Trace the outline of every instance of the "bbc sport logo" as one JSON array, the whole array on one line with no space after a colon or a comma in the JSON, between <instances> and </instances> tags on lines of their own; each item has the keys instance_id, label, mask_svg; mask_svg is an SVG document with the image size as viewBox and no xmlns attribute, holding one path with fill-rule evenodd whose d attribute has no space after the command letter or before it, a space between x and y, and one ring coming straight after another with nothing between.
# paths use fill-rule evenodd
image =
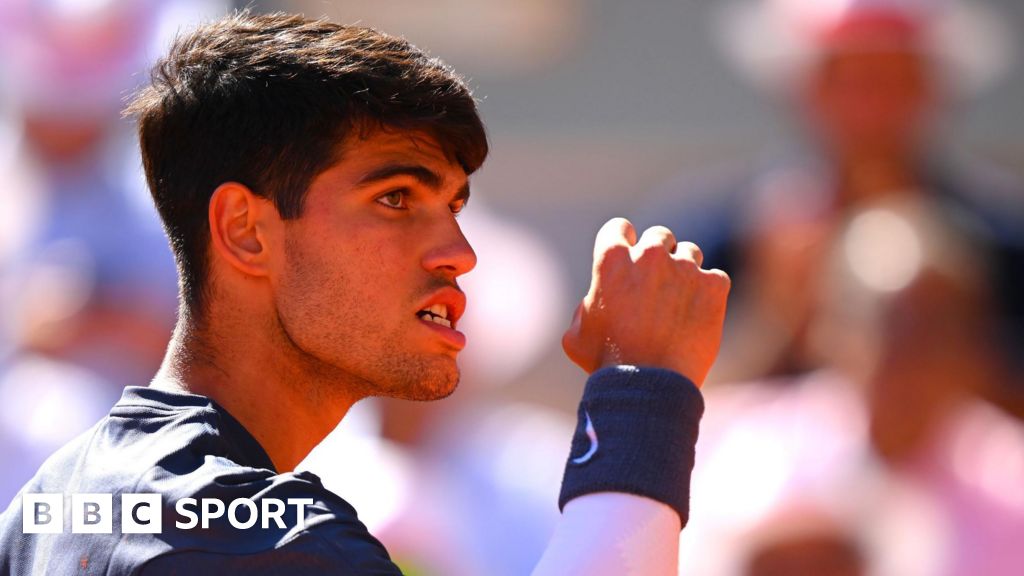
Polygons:
<instances>
[{"instance_id":1,"label":"bbc sport logo","mask_svg":"<svg viewBox=\"0 0 1024 576\"><path fill-rule=\"evenodd\" d=\"M228 503L216 498L183 498L175 501L174 510L181 519L175 521L175 527L182 530L208 529L212 520L225 517L230 525L237 529L250 529L259 524L262 529L269 529L271 522L280 529L287 529L284 518L289 506L295 506L295 527L304 529L305 507L314 504L313 498L289 498L284 501L274 498L261 498L257 501L246 498L235 499ZM113 494L93 493L70 494L71 534L113 534L114 502ZM66 518L64 513L67 496L62 493L31 493L23 495L23 534L59 534L64 532ZM120 494L120 526L122 534L160 534L163 529L163 498L157 493Z\"/></svg>"}]
</instances>

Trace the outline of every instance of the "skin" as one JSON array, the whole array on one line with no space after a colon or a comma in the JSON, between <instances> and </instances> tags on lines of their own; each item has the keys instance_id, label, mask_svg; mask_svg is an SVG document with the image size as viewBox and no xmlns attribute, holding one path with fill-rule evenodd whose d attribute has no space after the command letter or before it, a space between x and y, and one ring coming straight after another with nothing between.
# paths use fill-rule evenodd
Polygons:
<instances>
[{"instance_id":1,"label":"skin","mask_svg":"<svg viewBox=\"0 0 1024 576\"><path fill-rule=\"evenodd\" d=\"M768 549L760 551L747 568L746 576L863 576L866 572L860 552L849 538L844 538L840 535L823 535L807 535L779 543Z\"/></svg>"},{"instance_id":2,"label":"skin","mask_svg":"<svg viewBox=\"0 0 1024 576\"><path fill-rule=\"evenodd\" d=\"M433 303L445 302L458 316L465 302L455 279L475 267L476 257L455 219L469 193L465 170L448 159L434 139L417 133L379 131L344 143L340 161L313 179L301 217L283 221L273 204L237 182L223 183L212 196L209 209L211 240L209 248L212 289L204 327L200 330L186 321L180 323L153 386L187 391L212 398L239 420L259 440L279 471L291 470L332 430L355 402L369 395L383 395L419 400L439 399L453 392L460 377L455 357L465 344L461 334L421 320L416 313Z\"/></svg>"},{"instance_id":3,"label":"skin","mask_svg":"<svg viewBox=\"0 0 1024 576\"><path fill-rule=\"evenodd\" d=\"M941 99L931 60L903 36L882 36L882 46L872 46L879 42L878 31L867 30L862 36L846 37L842 45L823 45L821 56L806 69L794 102L828 165L835 195L831 211L814 218L778 224L768 220L762 222L763 231L743 246L750 286L758 287L743 298L757 322L743 321L737 326L755 346L739 344L725 368L730 372L716 374L722 380L742 380L765 374L782 374L805 371L819 362L810 351L815 345L809 339L817 288L814 282L793 282L818 276L845 210L897 194L912 195L924 191L920 170L925 140ZM766 346L764 337L754 336L766 324L782 336Z\"/></svg>"},{"instance_id":4,"label":"skin","mask_svg":"<svg viewBox=\"0 0 1024 576\"><path fill-rule=\"evenodd\" d=\"M805 95L804 107L810 124L833 159L844 201L852 203L896 190L913 189L917 183L916 165L924 135L936 102L936 93L927 58L911 49L841 51L825 56L810 76Z\"/></svg>"},{"instance_id":5,"label":"skin","mask_svg":"<svg viewBox=\"0 0 1024 576\"><path fill-rule=\"evenodd\" d=\"M292 470L336 426L356 400L372 395L418 400L440 399L452 393L460 377L456 359L466 340L462 334L418 318L417 313L432 304L445 303L457 319L466 304L456 279L474 268L476 257L455 219L469 194L466 174L431 137L420 133L380 131L343 143L340 161L313 179L301 217L284 221L272 204L237 182L224 183L214 192L209 205L211 289L202 329L182 315L161 369L152 386L209 396L238 419L265 449L278 471ZM717 353L730 280L723 272L700 270L701 252L691 243L678 244L667 228L651 228L639 240L629 221L613 218L597 235L593 284L563 342L568 355L588 372L619 363L674 369L700 386Z\"/></svg>"},{"instance_id":6,"label":"skin","mask_svg":"<svg viewBox=\"0 0 1024 576\"><path fill-rule=\"evenodd\" d=\"M589 373L603 367L624 364L665 368L679 372L698 386L702 385L718 353L730 283L729 277L722 270L701 270L702 254L697 245L687 242L678 243L670 230L662 226L649 227L638 240L635 228L628 220L617 218L606 223L598 233L595 243L594 264L591 287L578 308L572 324L563 337L563 346L568 357Z\"/></svg>"}]
</instances>

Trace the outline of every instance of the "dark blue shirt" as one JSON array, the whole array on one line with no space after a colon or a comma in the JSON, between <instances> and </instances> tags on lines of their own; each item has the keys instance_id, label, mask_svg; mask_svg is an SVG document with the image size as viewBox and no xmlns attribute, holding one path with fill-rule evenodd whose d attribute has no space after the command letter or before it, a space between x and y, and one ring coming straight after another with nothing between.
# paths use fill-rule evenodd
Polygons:
<instances>
[{"instance_id":1,"label":"dark blue shirt","mask_svg":"<svg viewBox=\"0 0 1024 576\"><path fill-rule=\"evenodd\" d=\"M57 574L153 575L160 574L319 574L400 575L382 544L367 531L351 505L325 488L317 476L308 472L278 474L267 454L238 421L207 397L130 386L105 419L49 458L0 518L0 575ZM312 502L304 507L304 526L298 526L297 506L286 507L283 527L271 520L264 529L261 521L246 529L231 526L227 514L211 519L208 528L180 529L174 524L192 519L179 514L174 505L182 498L217 498L226 505L237 499L250 499L258 505L265 499L308 499ZM23 534L23 497L33 493L64 494L63 532L59 534ZM122 494L161 494L163 531L157 534L121 534ZM112 494L112 534L72 533L71 494ZM234 519L245 523L250 509L240 506ZM198 505L188 508L198 515L201 510Z\"/></svg>"},{"instance_id":2,"label":"dark blue shirt","mask_svg":"<svg viewBox=\"0 0 1024 576\"><path fill-rule=\"evenodd\" d=\"M270 458L242 425L216 403L202 396L130 386L104 420L49 458L0 518L0 576L29 574L180 575L228 574L283 575L322 574L372 576L401 574L380 542L370 535L349 504L325 488L313 473L277 473ZM578 424L566 466L559 505L583 495L608 491L642 495L673 507L685 526L688 515L689 481L703 400L696 386L678 373L656 368L617 366L600 369L590 376L580 406ZM39 494L49 494L64 502L62 534L24 533L23 503ZM110 494L110 531L96 534L75 532L70 505L84 494ZM162 511L161 532L153 534L121 533L122 516L146 520L133 503L122 503L122 495L156 494ZM202 507L190 504L191 516L179 513L179 503L205 499L221 501L227 513L210 519L206 527L179 528L176 523L193 521ZM301 518L297 506L288 506L280 523L264 521L263 505L274 500L290 504L291 499L305 499ZM261 517L249 528L232 525L253 520L244 505L231 514L230 503L247 501ZM30 502L28 519L39 518L35 505Z\"/></svg>"}]
</instances>

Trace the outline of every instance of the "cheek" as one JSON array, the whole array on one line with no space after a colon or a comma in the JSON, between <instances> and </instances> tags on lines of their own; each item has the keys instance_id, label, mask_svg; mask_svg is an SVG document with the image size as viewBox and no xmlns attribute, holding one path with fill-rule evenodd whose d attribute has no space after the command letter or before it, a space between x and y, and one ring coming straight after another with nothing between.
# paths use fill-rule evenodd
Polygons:
<instances>
[{"instance_id":1,"label":"cheek","mask_svg":"<svg viewBox=\"0 0 1024 576\"><path fill-rule=\"evenodd\" d=\"M329 250L330 243L324 239L305 237L296 234L286 239L282 268L274 294L277 315L288 338L304 350L319 355L323 352L324 341L337 331L339 322L357 299L351 290L357 285L349 268L345 265L346 255L342 250Z\"/></svg>"},{"instance_id":2,"label":"cheek","mask_svg":"<svg viewBox=\"0 0 1024 576\"><path fill-rule=\"evenodd\" d=\"M364 334L383 329L387 324L384 314L389 308L389 304L404 303L400 293L403 282L399 258L384 248L388 245L359 230L352 230L345 234L308 238L295 238L286 243L285 264L277 296L280 314L290 333L302 332L319 339L327 332L336 336L346 327Z\"/></svg>"}]
</instances>

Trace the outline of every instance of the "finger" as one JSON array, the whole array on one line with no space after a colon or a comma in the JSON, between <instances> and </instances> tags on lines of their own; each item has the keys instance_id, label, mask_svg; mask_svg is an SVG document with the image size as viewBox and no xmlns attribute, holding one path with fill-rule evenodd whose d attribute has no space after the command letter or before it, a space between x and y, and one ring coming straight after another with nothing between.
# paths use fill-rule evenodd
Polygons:
<instances>
[{"instance_id":1,"label":"finger","mask_svg":"<svg viewBox=\"0 0 1024 576\"><path fill-rule=\"evenodd\" d=\"M634 259L644 252L653 248L662 248L670 254L675 251L677 243L673 233L667 228L663 226L654 226L646 230L633 248Z\"/></svg>"},{"instance_id":2,"label":"finger","mask_svg":"<svg viewBox=\"0 0 1024 576\"><path fill-rule=\"evenodd\" d=\"M600 259L604 253L614 246L621 246L630 247L636 244L637 240L636 231L633 225L626 218L613 218L607 222L601 227L596 236L595 243L594 256L595 260Z\"/></svg>"},{"instance_id":3,"label":"finger","mask_svg":"<svg viewBox=\"0 0 1024 576\"><path fill-rule=\"evenodd\" d=\"M690 260L696 263L698 268L702 266L704 258L702 251L695 243L683 241L685 242L679 242L674 253L676 260Z\"/></svg>"},{"instance_id":4,"label":"finger","mask_svg":"<svg viewBox=\"0 0 1024 576\"><path fill-rule=\"evenodd\" d=\"M581 340L581 326L583 307L582 302L576 309L570 326L564 333L562 339L562 347L567 357L586 371L590 372L589 365L586 358Z\"/></svg>"},{"instance_id":5,"label":"finger","mask_svg":"<svg viewBox=\"0 0 1024 576\"><path fill-rule=\"evenodd\" d=\"M705 276L713 279L713 281L727 293L731 290L732 281L730 276L725 272L719 269L715 268L706 271L702 271Z\"/></svg>"}]
</instances>

